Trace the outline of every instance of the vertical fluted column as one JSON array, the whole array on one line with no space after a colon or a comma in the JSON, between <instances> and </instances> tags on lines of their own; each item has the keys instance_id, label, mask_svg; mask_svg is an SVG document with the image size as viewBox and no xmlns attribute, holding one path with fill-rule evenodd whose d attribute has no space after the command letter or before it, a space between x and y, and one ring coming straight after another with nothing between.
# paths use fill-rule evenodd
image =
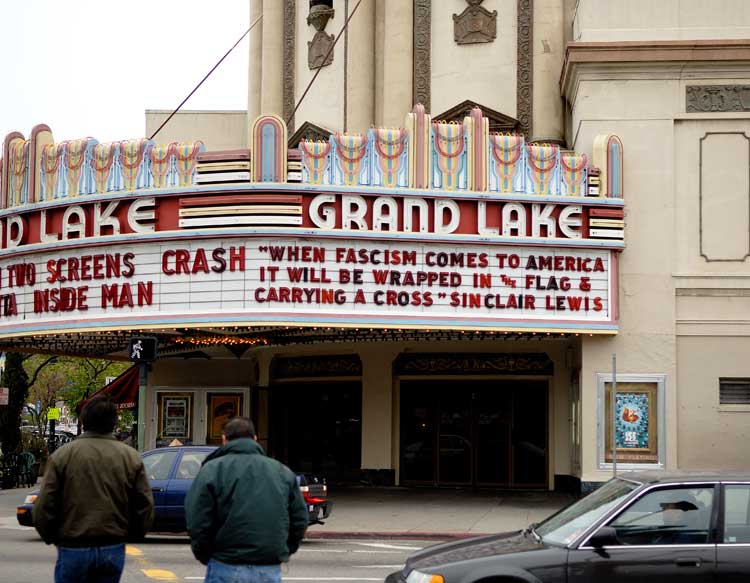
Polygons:
<instances>
[{"instance_id":1,"label":"vertical fluted column","mask_svg":"<svg viewBox=\"0 0 750 583\"><path fill-rule=\"evenodd\" d=\"M261 20L253 29L250 33L249 54L248 105L248 128L252 123L260 114L261 109L262 69L262 46L263 20ZM262 14L263 0L250 0L250 24L256 21L258 17Z\"/></svg>"},{"instance_id":2,"label":"vertical fluted column","mask_svg":"<svg viewBox=\"0 0 750 583\"><path fill-rule=\"evenodd\" d=\"M346 119L345 130L351 132L365 132L375 122L375 0L362 0L360 7L349 23L348 37L347 42L347 50L345 54L347 72L346 103ZM356 6L356 2L348 2L350 12Z\"/></svg>"},{"instance_id":3,"label":"vertical fluted column","mask_svg":"<svg viewBox=\"0 0 750 583\"><path fill-rule=\"evenodd\" d=\"M284 38L284 2L280 0L263 0L262 8L263 12L263 25L262 34L260 114L276 114L281 115L283 111L283 60Z\"/></svg>"},{"instance_id":4,"label":"vertical fluted column","mask_svg":"<svg viewBox=\"0 0 750 583\"><path fill-rule=\"evenodd\" d=\"M381 127L397 127L403 124L404 113L412 110L413 68L413 0L381 0L376 3L375 100L375 125Z\"/></svg>"},{"instance_id":5,"label":"vertical fluted column","mask_svg":"<svg viewBox=\"0 0 750 583\"><path fill-rule=\"evenodd\" d=\"M533 50L533 128L532 135L536 138L554 141L563 139L563 103L559 96L559 72L561 71L565 53L564 30L564 0L534 0L533 9L534 30L533 37L541 40L532 44Z\"/></svg>"}]
</instances>

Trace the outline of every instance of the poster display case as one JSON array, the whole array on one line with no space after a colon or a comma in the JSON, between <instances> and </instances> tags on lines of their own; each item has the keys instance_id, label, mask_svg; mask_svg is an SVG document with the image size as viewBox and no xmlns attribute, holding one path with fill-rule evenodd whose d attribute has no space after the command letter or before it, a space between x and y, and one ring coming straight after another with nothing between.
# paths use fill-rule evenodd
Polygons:
<instances>
[{"instance_id":1,"label":"poster display case","mask_svg":"<svg viewBox=\"0 0 750 583\"><path fill-rule=\"evenodd\" d=\"M612 441L614 437L618 466L624 469L651 468L664 468L664 399L665 375L617 375L614 414L613 420L612 393L612 374L598 374L598 422L599 469L611 468L613 459Z\"/></svg>"},{"instance_id":2,"label":"poster display case","mask_svg":"<svg viewBox=\"0 0 750 583\"><path fill-rule=\"evenodd\" d=\"M158 431L156 441L156 447L167 446L171 444L180 445L193 445L193 429L192 425L193 409L193 396L189 393L159 393L157 398L158 406Z\"/></svg>"},{"instance_id":3,"label":"poster display case","mask_svg":"<svg viewBox=\"0 0 750 583\"><path fill-rule=\"evenodd\" d=\"M224 424L231 418L242 414L243 410L243 396L239 393L208 393L208 428L206 440L206 444L220 445Z\"/></svg>"}]
</instances>

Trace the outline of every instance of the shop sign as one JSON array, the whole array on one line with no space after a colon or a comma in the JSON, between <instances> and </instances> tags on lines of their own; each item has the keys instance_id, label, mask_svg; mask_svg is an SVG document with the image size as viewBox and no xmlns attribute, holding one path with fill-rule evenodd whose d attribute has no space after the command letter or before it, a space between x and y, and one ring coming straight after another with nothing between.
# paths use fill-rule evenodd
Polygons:
<instances>
[{"instance_id":1,"label":"shop sign","mask_svg":"<svg viewBox=\"0 0 750 583\"><path fill-rule=\"evenodd\" d=\"M218 323L226 321L400 325L438 325L473 328L526 326L577 329L616 330L616 308L613 295L616 254L611 250L501 245L452 245L429 243L290 239L236 238L122 245L39 253L30 258L0 260L0 334L31 326L37 329L99 324L109 327L120 320L131 325L143 320L153 324L186 322Z\"/></svg>"}]
</instances>

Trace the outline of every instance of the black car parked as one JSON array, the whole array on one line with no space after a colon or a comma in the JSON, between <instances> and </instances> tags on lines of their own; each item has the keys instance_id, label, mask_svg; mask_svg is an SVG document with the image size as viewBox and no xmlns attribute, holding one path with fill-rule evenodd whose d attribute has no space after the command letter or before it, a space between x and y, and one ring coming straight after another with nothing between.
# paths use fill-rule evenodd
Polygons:
<instances>
[{"instance_id":1,"label":"black car parked","mask_svg":"<svg viewBox=\"0 0 750 583\"><path fill-rule=\"evenodd\" d=\"M401 572L393 573L386 578L386 583L536 583L553 582L580 583L596 581L607 583L669 583L716 582L737 583L750 581L750 474L646 474L626 473L540 523L520 531L443 544L427 548L410 556Z\"/></svg>"}]
</instances>

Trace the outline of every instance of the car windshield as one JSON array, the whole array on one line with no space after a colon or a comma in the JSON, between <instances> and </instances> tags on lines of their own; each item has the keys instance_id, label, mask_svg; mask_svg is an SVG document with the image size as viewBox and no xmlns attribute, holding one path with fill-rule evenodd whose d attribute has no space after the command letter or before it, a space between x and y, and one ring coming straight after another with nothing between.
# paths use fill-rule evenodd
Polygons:
<instances>
[{"instance_id":1,"label":"car windshield","mask_svg":"<svg viewBox=\"0 0 750 583\"><path fill-rule=\"evenodd\" d=\"M618 479L613 479L589 495L552 516L535 528L535 532L547 543L568 545L640 485L639 483Z\"/></svg>"}]
</instances>

